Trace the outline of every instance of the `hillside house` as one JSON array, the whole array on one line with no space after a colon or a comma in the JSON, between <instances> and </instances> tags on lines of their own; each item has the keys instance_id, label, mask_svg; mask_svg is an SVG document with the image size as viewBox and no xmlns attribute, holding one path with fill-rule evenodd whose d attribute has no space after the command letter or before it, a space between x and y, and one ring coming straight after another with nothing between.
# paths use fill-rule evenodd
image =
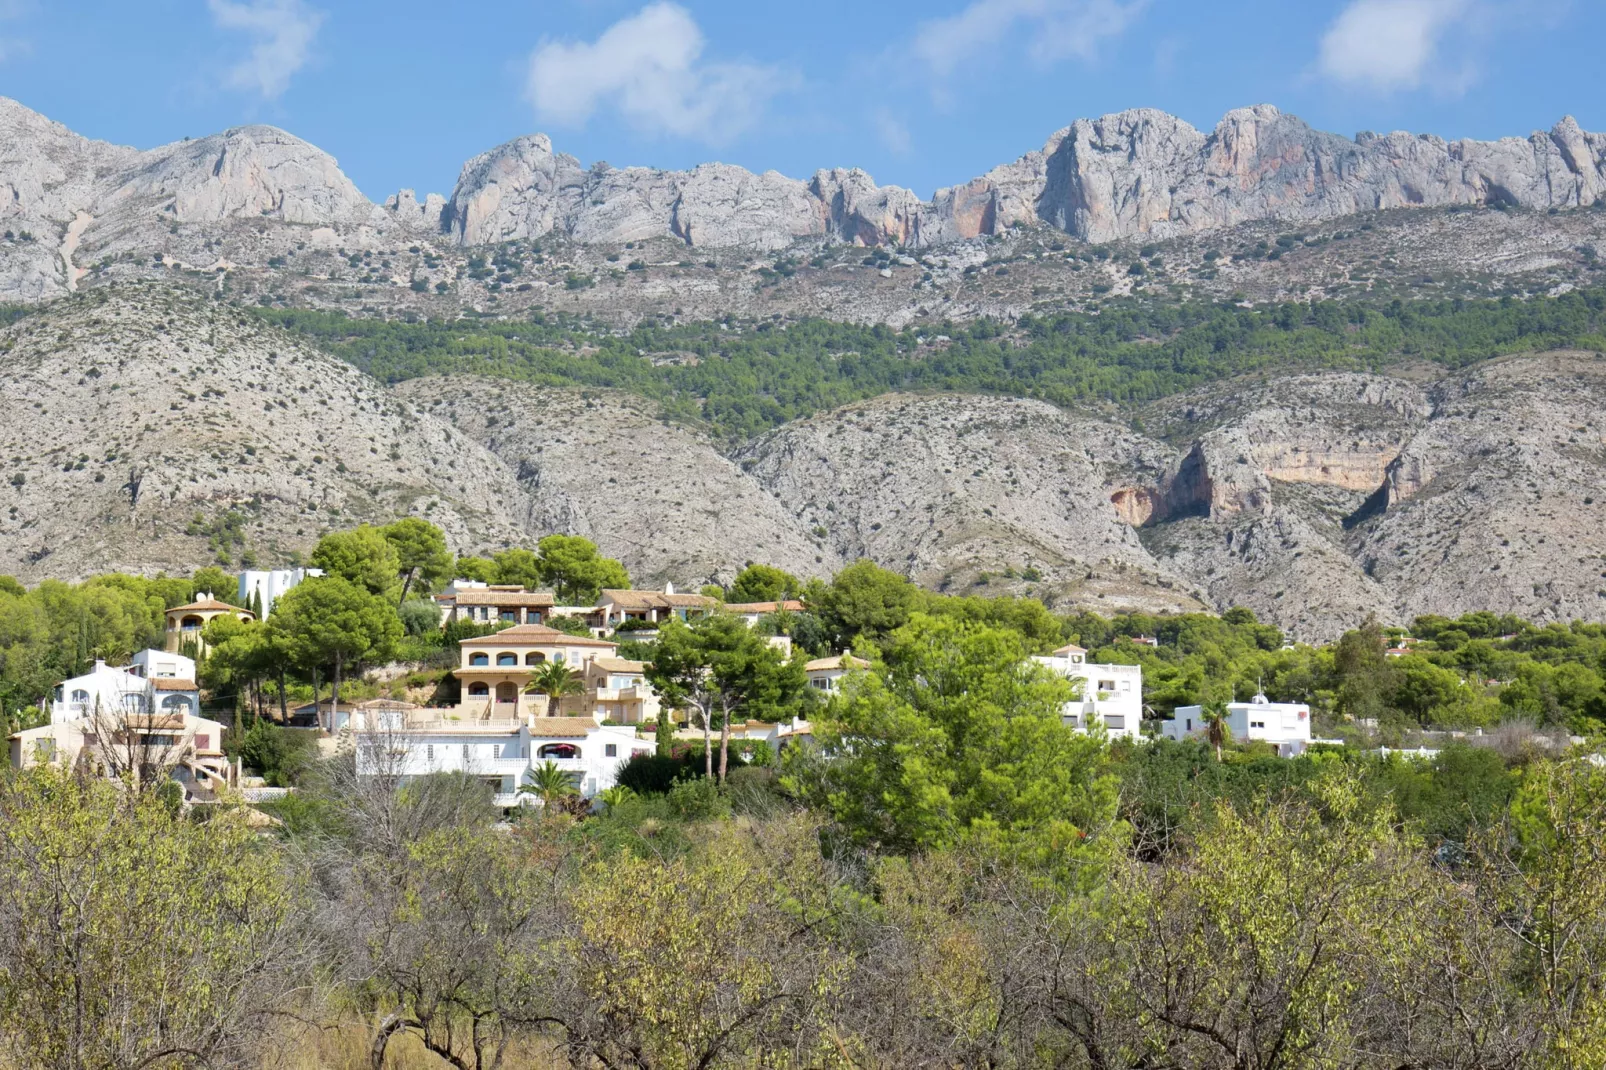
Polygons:
<instances>
[{"instance_id":1,"label":"hillside house","mask_svg":"<svg viewBox=\"0 0 1606 1070\"><path fill-rule=\"evenodd\" d=\"M309 578L322 577L323 570L315 568L295 568L275 570L246 570L239 574L237 598L242 605L250 605L254 596L260 598L263 621L271 616L273 606L284 594Z\"/></svg>"},{"instance_id":2,"label":"hillside house","mask_svg":"<svg viewBox=\"0 0 1606 1070\"><path fill-rule=\"evenodd\" d=\"M1271 703L1264 694L1257 693L1249 703L1234 702L1226 705L1226 729L1231 739L1238 742L1260 741L1272 744L1281 757L1293 757L1305 751L1312 741L1310 707L1302 703ZM1161 733L1166 738L1176 740L1202 737L1206 730L1202 706L1194 705L1176 708L1171 718L1162 724Z\"/></svg>"},{"instance_id":3,"label":"hillside house","mask_svg":"<svg viewBox=\"0 0 1606 1070\"><path fill-rule=\"evenodd\" d=\"M722 607L724 611L738 616L750 627L755 626L763 617L779 612L799 613L805 611L804 603L795 599L777 602L729 603Z\"/></svg>"},{"instance_id":4,"label":"hillside house","mask_svg":"<svg viewBox=\"0 0 1606 1070\"><path fill-rule=\"evenodd\" d=\"M164 651L146 650L134 655L127 667L111 667L99 659L89 673L66 680L56 688L50 710L52 724L78 721L99 711L103 716L118 711L134 713L196 714L199 710L199 689L195 681L196 663L189 657Z\"/></svg>"},{"instance_id":5,"label":"hillside house","mask_svg":"<svg viewBox=\"0 0 1606 1070\"><path fill-rule=\"evenodd\" d=\"M513 625L544 624L552 614L555 598L551 592L531 592L519 585L494 585L459 579L435 596L435 600L442 610L442 628L458 620L487 624L503 623Z\"/></svg>"},{"instance_id":6,"label":"hillside house","mask_svg":"<svg viewBox=\"0 0 1606 1070\"><path fill-rule=\"evenodd\" d=\"M1062 715L1065 723L1080 731L1086 731L1095 724L1101 724L1110 737L1140 738L1142 717L1142 666L1093 663L1087 662L1087 650L1070 643L1047 656L1036 656L1033 660L1062 676L1079 684L1081 697L1066 704Z\"/></svg>"},{"instance_id":7,"label":"hillside house","mask_svg":"<svg viewBox=\"0 0 1606 1070\"><path fill-rule=\"evenodd\" d=\"M662 591L604 589L590 614L589 622L593 629L603 633L611 633L627 620L655 624L674 619L687 621L718 611L718 600L699 594L677 593L671 583Z\"/></svg>"},{"instance_id":8,"label":"hillside house","mask_svg":"<svg viewBox=\"0 0 1606 1070\"><path fill-rule=\"evenodd\" d=\"M125 778L171 777L183 784L188 799L211 799L220 789L238 784L238 770L222 752L223 724L191 714L115 711L52 723L12 734L8 739L10 765L19 770L47 763L94 776Z\"/></svg>"},{"instance_id":9,"label":"hillside house","mask_svg":"<svg viewBox=\"0 0 1606 1070\"><path fill-rule=\"evenodd\" d=\"M523 694L526 686L545 663L565 664L586 679L588 674L587 663L594 658L613 658L618 649L615 643L594 638L571 636L542 625L527 624L509 628L492 635L466 640L460 644L461 662L454 674L462 686L458 710L467 715L497 719L516 719L555 712L566 716L593 717L590 693L563 698L557 711L548 711L546 695Z\"/></svg>"},{"instance_id":10,"label":"hillside house","mask_svg":"<svg viewBox=\"0 0 1606 1070\"><path fill-rule=\"evenodd\" d=\"M645 663L605 656L596 656L586 661L584 670L585 698L589 713L596 721L632 725L655 722L661 705L657 694L645 678Z\"/></svg>"},{"instance_id":11,"label":"hillside house","mask_svg":"<svg viewBox=\"0 0 1606 1070\"><path fill-rule=\"evenodd\" d=\"M805 672L809 687L825 695L832 695L839 691L842 679L852 672L867 670L871 663L845 653L835 656L811 660L805 664Z\"/></svg>"},{"instance_id":12,"label":"hillside house","mask_svg":"<svg viewBox=\"0 0 1606 1070\"><path fill-rule=\"evenodd\" d=\"M398 787L414 778L440 772L460 772L482 779L492 788L495 805L506 809L534 801L517 793L533 768L550 761L570 776L578 792L588 799L616 784L618 767L635 754L653 752L653 743L637 739L632 729L599 725L590 719L570 717L470 717L435 709L359 709L352 722L356 740L358 776L391 778Z\"/></svg>"},{"instance_id":13,"label":"hillside house","mask_svg":"<svg viewBox=\"0 0 1606 1070\"><path fill-rule=\"evenodd\" d=\"M165 610L166 628L165 648L168 652L177 653L185 650L185 644L193 644L192 649L199 653L205 649L201 634L206 623L220 616L231 614L243 621L253 621L255 616L248 610L219 601L209 591L200 594L194 603Z\"/></svg>"}]
</instances>

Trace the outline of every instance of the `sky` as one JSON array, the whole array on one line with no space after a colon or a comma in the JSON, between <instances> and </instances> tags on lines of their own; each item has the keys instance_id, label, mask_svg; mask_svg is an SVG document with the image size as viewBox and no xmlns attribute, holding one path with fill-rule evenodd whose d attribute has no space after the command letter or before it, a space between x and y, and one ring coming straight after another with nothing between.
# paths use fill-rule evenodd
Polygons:
<instances>
[{"instance_id":1,"label":"sky","mask_svg":"<svg viewBox=\"0 0 1606 1070\"><path fill-rule=\"evenodd\" d=\"M683 168L712 159L805 178L821 167L863 167L881 183L908 186L924 196L1028 152L1073 120L1136 107L1159 107L1207 131L1231 108L1267 102L1333 132L1410 130L1452 138L1526 135L1572 113L1587 130L1606 130L1606 83L1599 75L1606 11L1604 0L818 0L805 4L751 0L141 0L0 0L0 92L88 136L144 148L252 122L279 126L331 152L366 195L378 201L400 188L449 194L464 160L517 136L542 130L582 162Z\"/></svg>"}]
</instances>

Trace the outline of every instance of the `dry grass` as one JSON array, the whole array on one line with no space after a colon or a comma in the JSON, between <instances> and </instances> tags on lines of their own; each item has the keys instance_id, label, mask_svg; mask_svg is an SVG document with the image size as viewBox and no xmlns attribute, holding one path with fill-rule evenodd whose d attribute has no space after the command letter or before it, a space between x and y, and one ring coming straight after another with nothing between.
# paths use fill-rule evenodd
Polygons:
<instances>
[{"instance_id":1,"label":"dry grass","mask_svg":"<svg viewBox=\"0 0 1606 1070\"><path fill-rule=\"evenodd\" d=\"M302 1028L287 1031L262 1055L261 1070L370 1070L368 1053L373 1033L366 1022L350 1021L339 1026L322 1029ZM450 1065L425 1049L414 1038L405 1036L392 1039L385 1063L386 1070L442 1070ZM509 1070L557 1070L567 1064L553 1053L549 1044L512 1045L503 1064Z\"/></svg>"}]
</instances>

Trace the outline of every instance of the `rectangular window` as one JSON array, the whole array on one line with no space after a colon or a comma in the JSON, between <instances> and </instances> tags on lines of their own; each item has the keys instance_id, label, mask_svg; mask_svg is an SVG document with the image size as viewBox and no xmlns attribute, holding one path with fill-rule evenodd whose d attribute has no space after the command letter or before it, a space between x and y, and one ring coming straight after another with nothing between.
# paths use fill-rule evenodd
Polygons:
<instances>
[{"instance_id":1,"label":"rectangular window","mask_svg":"<svg viewBox=\"0 0 1606 1070\"><path fill-rule=\"evenodd\" d=\"M195 745L198 750L206 750L210 749L211 739L210 734L206 733L199 733L195 735Z\"/></svg>"},{"instance_id":2,"label":"rectangular window","mask_svg":"<svg viewBox=\"0 0 1606 1070\"><path fill-rule=\"evenodd\" d=\"M433 762L435 756L434 751L434 744L426 745L426 760Z\"/></svg>"},{"instance_id":3,"label":"rectangular window","mask_svg":"<svg viewBox=\"0 0 1606 1070\"><path fill-rule=\"evenodd\" d=\"M500 619L505 622L514 623L517 619L517 612L514 610L505 610L500 613Z\"/></svg>"},{"instance_id":4,"label":"rectangular window","mask_svg":"<svg viewBox=\"0 0 1606 1070\"><path fill-rule=\"evenodd\" d=\"M491 756L494 759L500 759L502 755L502 746L499 744L494 744L491 748L492 753Z\"/></svg>"},{"instance_id":5,"label":"rectangular window","mask_svg":"<svg viewBox=\"0 0 1606 1070\"><path fill-rule=\"evenodd\" d=\"M609 744L605 744L605 757L617 757L617 744Z\"/></svg>"},{"instance_id":6,"label":"rectangular window","mask_svg":"<svg viewBox=\"0 0 1606 1070\"><path fill-rule=\"evenodd\" d=\"M1125 731L1125 719L1123 715L1111 715L1104 718L1105 725L1109 730L1116 731Z\"/></svg>"},{"instance_id":7,"label":"rectangular window","mask_svg":"<svg viewBox=\"0 0 1606 1070\"><path fill-rule=\"evenodd\" d=\"M468 744L463 744L463 758L466 762L472 759L472 745Z\"/></svg>"}]
</instances>

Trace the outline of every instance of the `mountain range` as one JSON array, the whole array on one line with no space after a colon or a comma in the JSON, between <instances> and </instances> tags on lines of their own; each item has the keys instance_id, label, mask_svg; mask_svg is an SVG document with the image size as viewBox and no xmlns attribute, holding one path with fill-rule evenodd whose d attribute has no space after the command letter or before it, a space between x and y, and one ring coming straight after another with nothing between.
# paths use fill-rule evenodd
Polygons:
<instances>
[{"instance_id":1,"label":"mountain range","mask_svg":"<svg viewBox=\"0 0 1606 1070\"><path fill-rule=\"evenodd\" d=\"M236 223L263 232L279 226L360 240L427 238L469 247L555 235L585 244L617 244L667 238L688 247L775 250L808 239L925 249L1041 223L1088 243L1179 238L1266 219L1300 225L1387 209L1487 205L1543 209L1593 206L1606 192L1606 135L1585 132L1568 116L1547 132L1486 142L1397 133L1346 138L1318 131L1266 104L1229 112L1208 135L1166 113L1141 108L1077 122L1051 136L1042 148L924 200L901 186L879 186L860 169L819 170L808 181L711 162L684 172L583 165L540 134L518 138L467 161L450 198L402 191L378 206L365 199L326 152L273 127L250 126L144 151L88 140L9 99L0 98L0 224L15 237L0 246L0 295L28 301L75 289L83 271L80 249L107 258L140 250L165 228ZM222 257L200 268L227 267Z\"/></svg>"},{"instance_id":2,"label":"mountain range","mask_svg":"<svg viewBox=\"0 0 1606 1070\"><path fill-rule=\"evenodd\" d=\"M1377 366L1263 370L1125 404L1054 405L1017 396L893 393L825 408L736 441L636 393L490 378L472 339L460 370L382 382L252 312L253 305L340 310L346 317L443 324L556 318L602 337L637 323L699 323L752 338L812 316L910 329L912 359L942 361L945 322L991 317L1010 339L1066 313L1096 318L1124 302L1339 309L1435 298L1537 299L1601 287L1606 207L1606 140L1565 119L1550 132L1486 143L1401 134L1337 138L1264 106L1232 112L1209 134L1143 109L1074 123L1041 149L927 200L842 169L799 180L712 163L684 172L582 165L533 134L469 160L452 195L367 200L323 151L272 127L248 127L145 151L92 141L0 98L0 298L28 306L0 335L0 570L27 579L293 559L329 529L413 513L438 522L461 553L527 543L552 530L589 535L644 583L726 581L749 559L821 576L866 555L940 590L1032 593L1059 607L1172 611L1245 605L1304 639L1327 638L1362 620L1491 609L1541 620L1606 619L1606 370L1596 353L1478 344L1501 359L1427 364L1404 352ZM695 368L719 350L641 356ZM590 360L583 337L563 359Z\"/></svg>"}]
</instances>

